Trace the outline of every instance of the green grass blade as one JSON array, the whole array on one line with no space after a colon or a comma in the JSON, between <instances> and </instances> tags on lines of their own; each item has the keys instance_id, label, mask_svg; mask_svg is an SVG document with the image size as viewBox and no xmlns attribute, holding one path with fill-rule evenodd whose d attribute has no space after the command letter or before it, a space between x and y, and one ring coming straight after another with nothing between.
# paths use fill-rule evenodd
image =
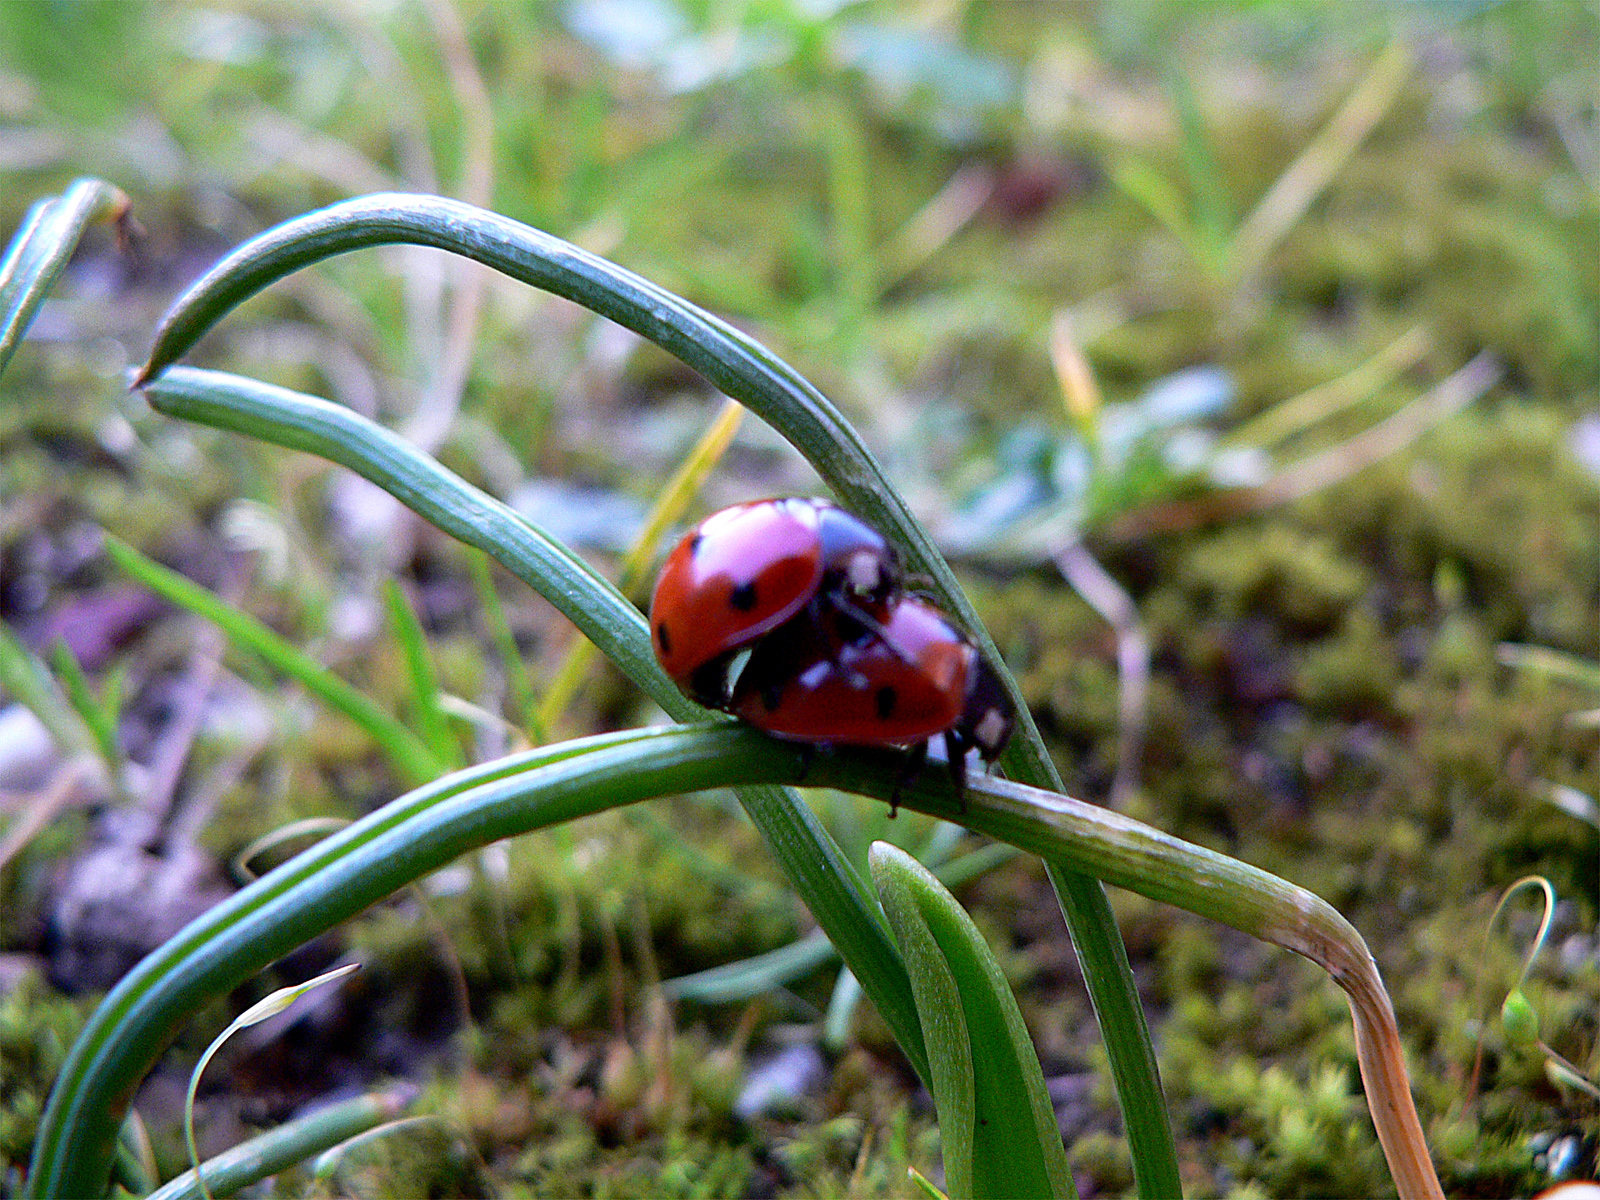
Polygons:
<instances>
[{"instance_id":1,"label":"green grass blade","mask_svg":"<svg viewBox=\"0 0 1600 1200\"><path fill-rule=\"evenodd\" d=\"M396 1089L360 1096L323 1107L222 1152L203 1164L205 1180L213 1197L225 1197L284 1170L402 1114L410 1101L406 1092ZM179 1175L151 1194L146 1200L198 1200L202 1193L194 1170Z\"/></svg>"},{"instance_id":2,"label":"green grass blade","mask_svg":"<svg viewBox=\"0 0 1600 1200\"><path fill-rule=\"evenodd\" d=\"M1192 89L1186 76L1174 68L1170 75L1169 87L1179 118L1181 149L1193 199L1192 209L1194 230L1206 254L1204 265L1213 272L1221 268L1233 228L1234 218L1219 164Z\"/></svg>"},{"instance_id":3,"label":"green grass blade","mask_svg":"<svg viewBox=\"0 0 1600 1200\"><path fill-rule=\"evenodd\" d=\"M370 734L401 775L414 785L436 777L447 769L422 740L374 702L257 620L176 572L161 566L120 540L107 536L104 547L118 566L142 584L173 603L216 624L235 645L256 655L276 670L299 683L320 700L349 718Z\"/></svg>"},{"instance_id":4,"label":"green grass blade","mask_svg":"<svg viewBox=\"0 0 1600 1200\"><path fill-rule=\"evenodd\" d=\"M677 720L695 720L707 714L679 692L657 664L643 614L580 558L500 502L465 482L422 451L374 422L327 401L231 375L173 367L145 389L157 410L320 455L346 466L381 487L448 534L487 553L548 600L662 708ZM910 987L876 902L822 824L795 793L777 788L741 787L738 797L797 892L848 962L919 1073L926 1065Z\"/></svg>"},{"instance_id":5,"label":"green grass blade","mask_svg":"<svg viewBox=\"0 0 1600 1200\"><path fill-rule=\"evenodd\" d=\"M1084 888L1076 868L1058 857L1045 855L1047 872L1069 926L1075 930L1073 942L1098 1019L1131 1153L1137 1194L1143 1198L1182 1197L1182 1183L1177 1167L1176 1147L1143 1006L1126 1000L1136 987L1121 936L1103 938L1097 943L1090 940L1115 927L1110 918L1109 901L1101 887ZM1110 964L1117 978L1108 978L1103 965ZM1094 910L1104 908L1106 919L1100 919Z\"/></svg>"},{"instance_id":6,"label":"green grass blade","mask_svg":"<svg viewBox=\"0 0 1600 1200\"><path fill-rule=\"evenodd\" d=\"M906 961L924 1025L943 1142L947 1182L952 1195L982 1197L1077 1197L1070 1169L1036 1052L1014 997L993 954L970 917L926 867L891 843L877 842L870 852L872 874Z\"/></svg>"},{"instance_id":7,"label":"green grass blade","mask_svg":"<svg viewBox=\"0 0 1600 1200\"><path fill-rule=\"evenodd\" d=\"M1189 206L1177 187L1152 164L1132 155L1127 155L1111 166L1110 177L1115 186L1144 209L1180 241L1197 263L1207 263L1206 245L1191 216Z\"/></svg>"},{"instance_id":8,"label":"green grass blade","mask_svg":"<svg viewBox=\"0 0 1600 1200\"><path fill-rule=\"evenodd\" d=\"M468 558L469 568L490 635L500 656L509 695L509 704L516 722L528 729L535 744L549 740L543 727L537 720L537 703L533 686L503 604L495 587L488 556L480 551L473 551Z\"/></svg>"},{"instance_id":9,"label":"green grass blade","mask_svg":"<svg viewBox=\"0 0 1600 1200\"><path fill-rule=\"evenodd\" d=\"M1546 647L1503 642L1496 648L1497 661L1513 668L1540 674L1555 680L1600 692L1600 662L1584 659L1578 656Z\"/></svg>"},{"instance_id":10,"label":"green grass blade","mask_svg":"<svg viewBox=\"0 0 1600 1200\"><path fill-rule=\"evenodd\" d=\"M814 386L761 344L718 318L621 267L530 227L473 206L437 197L385 194L347 201L287 222L241 246L190 287L164 319L140 381L149 382L189 349L202 333L242 300L302 266L364 247L397 243L425 244L452 251L580 304L662 346L775 428L803 454L844 503L891 537L940 602L996 665L1017 709L1017 731L1000 762L1013 777L1058 792L1062 784L1016 682L948 565L853 428ZM808 906L830 935L920 1072L925 1066L910 990L874 902L841 868L843 860L815 818L793 796L741 792L741 799ZM406 460L405 472L426 474L413 449L366 421L367 436L385 439L370 448L264 412L224 414L208 400L195 403L203 373L168 371L148 388L153 403L181 416L214 410L220 424L264 437L274 427L278 443L313 450L351 467L366 455L381 470ZM1146 1036L1131 978L1102 948L1120 939L1103 891L1093 878L1063 877L1076 902L1063 908L1074 942L1087 946L1085 972L1098 980L1100 1021L1120 1024L1131 1037ZM632 632L600 641L561 598L575 599L574 585L552 576L544 586L528 579L669 713L683 719L692 712L661 674L638 613ZM462 520L414 484L391 487L379 484L448 532L501 558L512 570L536 537L528 525L503 551L475 537ZM1134 1155L1161 1155L1162 1146L1130 1143ZM1149 1050L1123 1065L1135 1072L1154 1059ZM1177 1180L1174 1157L1152 1171ZM1152 1078L1141 1089L1142 1096L1159 1095L1159 1081ZM613 588L599 611L612 613Z\"/></svg>"},{"instance_id":11,"label":"green grass blade","mask_svg":"<svg viewBox=\"0 0 1600 1200\"><path fill-rule=\"evenodd\" d=\"M761 955L666 981L662 990L669 998L694 1000L704 1003L721 1003L746 1000L804 977L836 957L836 952L824 931L815 930L800 939Z\"/></svg>"},{"instance_id":12,"label":"green grass blade","mask_svg":"<svg viewBox=\"0 0 1600 1200\"><path fill-rule=\"evenodd\" d=\"M817 95L812 117L820 124L826 166L833 273L837 281L841 331L849 343L876 299L878 266L872 235L871 190L869 156L856 108L831 95Z\"/></svg>"},{"instance_id":13,"label":"green grass blade","mask_svg":"<svg viewBox=\"0 0 1600 1200\"><path fill-rule=\"evenodd\" d=\"M4 371L38 309L75 250L87 225L103 216L125 221L129 199L118 189L98 179L77 179L61 196L34 205L0 263L0 375Z\"/></svg>"},{"instance_id":14,"label":"green grass blade","mask_svg":"<svg viewBox=\"0 0 1600 1200\"><path fill-rule=\"evenodd\" d=\"M19 278L24 263L38 255L37 232L41 223L57 204L57 197L32 203L0 260L0 298L15 296L20 285L14 282ZM0 299L0 312L10 313L12 305Z\"/></svg>"},{"instance_id":15,"label":"green grass blade","mask_svg":"<svg viewBox=\"0 0 1600 1200\"><path fill-rule=\"evenodd\" d=\"M908 856L877 853L874 846L871 865L880 896L911 978L929 1056L932 1093L939 1124L947 1189L957 1197L976 1196L974 1155L977 1132L977 1086L972 1037L955 973L919 910L908 873L901 869L899 859ZM1016 1196L1037 1194L1024 1187Z\"/></svg>"},{"instance_id":16,"label":"green grass blade","mask_svg":"<svg viewBox=\"0 0 1600 1200\"><path fill-rule=\"evenodd\" d=\"M68 701L89 731L95 747L106 766L111 778L119 777L122 760L117 738L115 718L96 696L75 655L65 641L58 639L52 648L52 666L65 691Z\"/></svg>"},{"instance_id":17,"label":"green grass blade","mask_svg":"<svg viewBox=\"0 0 1600 1200\"><path fill-rule=\"evenodd\" d=\"M847 966L840 970L831 993L823 1024L823 1046L836 1053L842 1053L850 1044L851 1026L862 996L862 990L858 981Z\"/></svg>"},{"instance_id":18,"label":"green grass blade","mask_svg":"<svg viewBox=\"0 0 1600 1200\"><path fill-rule=\"evenodd\" d=\"M421 738L436 759L454 769L464 765L461 748L445 719L437 676L424 632L414 610L395 581L389 578L383 586L384 599L395 634L403 653L411 688L411 697Z\"/></svg>"}]
</instances>

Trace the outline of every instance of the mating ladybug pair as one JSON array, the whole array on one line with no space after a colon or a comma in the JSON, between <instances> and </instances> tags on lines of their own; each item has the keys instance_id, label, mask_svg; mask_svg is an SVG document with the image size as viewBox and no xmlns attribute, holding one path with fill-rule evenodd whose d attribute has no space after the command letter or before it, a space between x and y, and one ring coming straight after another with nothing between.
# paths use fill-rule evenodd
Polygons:
<instances>
[{"instance_id":1,"label":"mating ladybug pair","mask_svg":"<svg viewBox=\"0 0 1600 1200\"><path fill-rule=\"evenodd\" d=\"M1014 712L998 677L967 637L930 603L904 592L898 555L879 532L837 506L815 499L781 498L743 504L716 513L689 532L666 558L649 608L653 642L661 666L685 693L706 706L723 709L776 736L802 743L913 746L912 772L921 764L929 737L942 736L958 792L963 784L966 751L975 747L986 762L997 757L1011 734Z\"/></svg>"}]
</instances>

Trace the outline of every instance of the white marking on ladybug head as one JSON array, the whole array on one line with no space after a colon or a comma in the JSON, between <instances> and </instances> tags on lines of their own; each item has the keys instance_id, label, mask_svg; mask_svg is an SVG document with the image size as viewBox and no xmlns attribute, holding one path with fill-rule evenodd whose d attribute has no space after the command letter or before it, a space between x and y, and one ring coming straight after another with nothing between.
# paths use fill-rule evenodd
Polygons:
<instances>
[{"instance_id":1,"label":"white marking on ladybug head","mask_svg":"<svg viewBox=\"0 0 1600 1200\"><path fill-rule=\"evenodd\" d=\"M845 565L844 575L849 590L857 595L868 596L875 595L881 587L883 581L881 563L877 555L867 550L858 550L849 556Z\"/></svg>"}]
</instances>

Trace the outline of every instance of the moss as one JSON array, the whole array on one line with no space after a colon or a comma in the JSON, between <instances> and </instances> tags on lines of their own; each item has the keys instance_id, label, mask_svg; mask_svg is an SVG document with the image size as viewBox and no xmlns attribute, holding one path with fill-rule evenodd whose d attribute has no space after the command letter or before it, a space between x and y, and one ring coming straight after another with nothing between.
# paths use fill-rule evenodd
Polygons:
<instances>
[{"instance_id":1,"label":"moss","mask_svg":"<svg viewBox=\"0 0 1600 1200\"><path fill-rule=\"evenodd\" d=\"M1353 609L1345 614L1335 635L1308 647L1296 674L1296 691L1309 709L1320 715L1370 716L1383 717L1392 712L1400 678L1400 666L1392 654L1392 639L1375 614L1368 609Z\"/></svg>"},{"instance_id":2,"label":"moss","mask_svg":"<svg viewBox=\"0 0 1600 1200\"><path fill-rule=\"evenodd\" d=\"M1342 554L1333 539L1312 535L1275 521L1262 528L1240 528L1223 531L1201 541L1187 554L1178 578L1195 592L1198 606L1226 620L1237 620L1246 616L1274 617L1298 632L1316 632L1329 628L1368 586L1370 577L1360 564Z\"/></svg>"},{"instance_id":3,"label":"moss","mask_svg":"<svg viewBox=\"0 0 1600 1200\"><path fill-rule=\"evenodd\" d=\"M0 1173L20 1172L26 1169L36 1129L52 1084L70 1046L86 1020L94 998L65 998L53 993L36 973L26 972L0 996L0 1060L6 1067L0 1074Z\"/></svg>"}]
</instances>

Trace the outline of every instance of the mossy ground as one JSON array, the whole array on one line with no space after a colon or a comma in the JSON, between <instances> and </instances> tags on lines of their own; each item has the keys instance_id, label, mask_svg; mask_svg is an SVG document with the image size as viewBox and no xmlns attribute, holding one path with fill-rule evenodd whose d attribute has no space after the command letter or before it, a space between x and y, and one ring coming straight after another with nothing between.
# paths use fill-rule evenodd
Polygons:
<instances>
[{"instance_id":1,"label":"mossy ground","mask_svg":"<svg viewBox=\"0 0 1600 1200\"><path fill-rule=\"evenodd\" d=\"M1519 876L1543 874L1560 897L1550 941L1526 983L1548 1044L1594 1077L1600 1064L1600 830L1549 803L1549 784L1600 788L1593 694L1497 661L1504 641L1600 659L1600 481L1573 453L1574 423L1600 405L1600 297L1592 6L1512 2L1485 11L1324 6L953 6L943 31L1007 65L1016 89L1005 103L964 109L926 87L897 95L840 62L837 30L754 5L749 20L795 29L784 58L728 83L675 95L581 42L555 7L461 6L469 43L490 88L496 209L592 246L752 328L835 398L930 515L1016 423L1066 427L1046 349L1051 312L1078 305L1089 359L1108 400L1127 399L1175 368L1215 363L1236 381L1231 425L1349 369L1417 325L1430 349L1393 387L1294 450L1331 446L1487 348L1504 367L1492 392L1395 455L1296 503L1179 533L1086 529L1087 546L1135 598L1154 656L1134 816L1292 879L1332 901L1366 937L1392 990L1435 1160L1451 1195L1527 1195L1560 1174L1596 1172L1600 1105L1552 1080L1538 1051L1508 1044L1493 1019L1536 921L1522 908L1482 946L1496 897ZM448 182L466 153L436 29L416 10L371 16L114 5L72 7L0 6L0 119L62 141L0 185L0 228L86 170L126 187L149 234L131 266L96 232L4 379L0 419L0 613L26 639L87 630L90 674L128 670L122 737L129 757L148 763L163 744L198 630L176 615L116 624L119 581L95 547L103 528L228 594L397 712L408 703L404 659L375 614L377 576L398 575L420 611L445 690L499 708L508 687L463 551L414 529L391 562L359 544L326 465L154 417L118 383L180 280L272 221L406 173L425 150ZM324 1092L397 1074L422 1081L431 1131L374 1146L311 1194L687 1196L905 1196L905 1166L936 1174L933 1115L875 1015L862 1010L824 1085L761 1118L735 1114L744 1073L780 1045L816 1038L833 969L746 1004L663 1006L650 984L783 945L809 922L731 802L677 799L524 839L364 916L280 968L296 981L348 949L368 965L356 1002L213 1065L202 1105L221 1143ZM1307 963L1135 896L1114 897L1158 1046L1191 1195L1366 1196L1390 1187L1361 1103L1349 1022L1338 990ZM704 387L660 353L621 346L571 307L495 283L483 310L456 430L439 452L454 469L495 492L542 473L650 498L705 420ZM290 819L359 815L402 789L358 731L231 654L179 789L200 848L221 858ZM424 269L369 253L286 283L224 324L195 359L402 415L430 368ZM1130 154L1187 187L1172 79L1192 86L1231 211L1243 214L1292 162L1392 35L1413 47L1416 67L1375 129L1273 251L1252 289L1231 288L1110 179ZM1041 870L1019 859L963 890L1023 999L1085 1194L1125 1194L1132 1182L1081 981ZM1116 647L1100 618L1042 561L1000 571L965 563L972 591L1076 795L1104 798L1117 765ZM0 1196L12 1192L44 1091L85 1005L33 979L0 995ZM68 810L0 874L7 981L51 960L51 898L108 815ZM963 164L989 170L995 188L975 218L921 260L894 251L892 236ZM793 456L747 430L709 491L712 499L806 488ZM560 663L569 635L549 607L495 576L536 687ZM630 688L598 672L551 736L649 720ZM229 1013L220 1004L185 1035L161 1078L179 1078ZM181 1166L160 1086L144 1093L166 1167ZM372 64L403 74L414 111L398 115ZM272 129L295 149L278 160L263 149Z\"/></svg>"}]
</instances>

